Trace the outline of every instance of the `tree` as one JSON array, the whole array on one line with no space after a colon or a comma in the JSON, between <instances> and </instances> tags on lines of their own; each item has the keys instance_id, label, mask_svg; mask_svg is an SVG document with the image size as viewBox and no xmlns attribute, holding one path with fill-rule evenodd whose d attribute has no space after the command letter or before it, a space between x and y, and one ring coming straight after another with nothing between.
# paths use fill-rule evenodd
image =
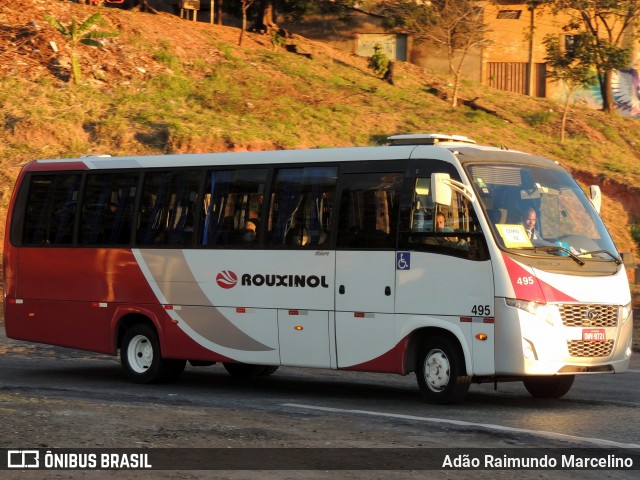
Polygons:
<instances>
[{"instance_id":1,"label":"tree","mask_svg":"<svg viewBox=\"0 0 640 480\"><path fill-rule=\"evenodd\" d=\"M585 35L573 36L573 44L568 47L562 47L558 36L548 35L544 40L547 53L545 58L547 69L547 76L561 83L566 89L561 125L561 143L565 140L566 122L572 97L578 89L594 84L596 75L591 66L592 60L592 44L589 37Z\"/></svg>"},{"instance_id":2,"label":"tree","mask_svg":"<svg viewBox=\"0 0 640 480\"><path fill-rule=\"evenodd\" d=\"M305 16L321 13L329 13L337 15L339 18L344 19L348 18L352 8L357 4L357 0L336 0L328 1L306 0L259 0L257 6L258 12L254 26L254 30L269 33L279 29L275 21L276 16L279 14L283 15L288 21L294 22L298 22L303 20Z\"/></svg>"},{"instance_id":3,"label":"tree","mask_svg":"<svg viewBox=\"0 0 640 480\"><path fill-rule=\"evenodd\" d=\"M628 67L631 59L631 50L626 45L636 38L634 27L640 14L640 0L556 0L553 7L555 12L560 12L570 15L571 19L564 28L568 32L575 32L579 35L586 35L592 57L592 65L596 71L603 103L602 107L604 112L610 113L614 111L614 104L612 90L612 76L614 71L620 69Z\"/></svg>"},{"instance_id":4,"label":"tree","mask_svg":"<svg viewBox=\"0 0 640 480\"><path fill-rule=\"evenodd\" d=\"M453 107L457 107L462 68L467 56L473 48L488 44L492 41L485 36L489 30L483 19L483 10L476 0L434 0L430 1L414 0L395 0L381 2L378 9L386 18L384 25L388 30L401 30L411 35L416 43L430 41L446 49L450 73L453 77L453 90L451 101Z\"/></svg>"},{"instance_id":5,"label":"tree","mask_svg":"<svg viewBox=\"0 0 640 480\"><path fill-rule=\"evenodd\" d=\"M242 44L243 33L247 30L247 20L249 16L254 19L250 29L254 31L269 35L286 35L285 31L278 26L275 20L278 15L282 15L289 21L301 21L305 16L315 13L329 12L336 13L342 17L349 8L355 4L357 0L335 0L327 2L322 2L311 0L240 0L230 5L230 10L235 14L240 14L242 18L242 24L239 44Z\"/></svg>"},{"instance_id":6,"label":"tree","mask_svg":"<svg viewBox=\"0 0 640 480\"><path fill-rule=\"evenodd\" d=\"M223 24L223 9L224 1L222 0L217 0L215 3L215 20L216 24L221 25Z\"/></svg>"},{"instance_id":7,"label":"tree","mask_svg":"<svg viewBox=\"0 0 640 480\"><path fill-rule=\"evenodd\" d=\"M241 46L242 44L244 33L247 28L247 11L251 6L254 2L254 0L240 0L241 5L242 17L242 22L240 36L238 45Z\"/></svg>"},{"instance_id":8,"label":"tree","mask_svg":"<svg viewBox=\"0 0 640 480\"><path fill-rule=\"evenodd\" d=\"M275 8L274 7L275 0L260 0L258 7L259 11L256 18L256 22L254 26L254 30L261 31L270 34L273 30L277 30L277 26L274 17Z\"/></svg>"},{"instance_id":9,"label":"tree","mask_svg":"<svg viewBox=\"0 0 640 480\"><path fill-rule=\"evenodd\" d=\"M47 22L51 25L70 42L71 54L72 75L75 83L79 83L81 79L81 70L77 54L77 48L79 44L82 44L95 47L101 47L102 43L98 40L105 38L111 38L120 35L116 32L96 31L91 29L94 25L104 22L100 13L95 13L86 19L84 22L80 23L74 18L68 26L64 26L55 18L48 14L44 16Z\"/></svg>"},{"instance_id":10,"label":"tree","mask_svg":"<svg viewBox=\"0 0 640 480\"><path fill-rule=\"evenodd\" d=\"M148 0L133 0L131 1L132 5L128 9L137 10L143 12L152 13L156 14L160 12L150 5Z\"/></svg>"}]
</instances>

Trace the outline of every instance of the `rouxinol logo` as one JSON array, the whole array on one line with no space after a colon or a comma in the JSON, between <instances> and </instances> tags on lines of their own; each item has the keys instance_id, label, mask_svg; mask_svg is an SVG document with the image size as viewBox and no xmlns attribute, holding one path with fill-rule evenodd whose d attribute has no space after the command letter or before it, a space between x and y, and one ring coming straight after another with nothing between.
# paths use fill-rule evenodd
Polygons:
<instances>
[{"instance_id":1,"label":"rouxinol logo","mask_svg":"<svg viewBox=\"0 0 640 480\"><path fill-rule=\"evenodd\" d=\"M319 287L324 288L329 288L325 276L309 275L299 275L257 274L253 275L249 274L241 274L241 286L248 286L286 287L292 287L296 288L305 287L315 288ZM233 272L228 270L224 270L217 275L216 280L219 286L226 289L234 287L238 281L237 275Z\"/></svg>"},{"instance_id":2,"label":"rouxinol logo","mask_svg":"<svg viewBox=\"0 0 640 480\"><path fill-rule=\"evenodd\" d=\"M237 283L237 276L233 271L225 270L221 272L216 276L216 281L218 285L222 288L227 289L234 287Z\"/></svg>"}]
</instances>

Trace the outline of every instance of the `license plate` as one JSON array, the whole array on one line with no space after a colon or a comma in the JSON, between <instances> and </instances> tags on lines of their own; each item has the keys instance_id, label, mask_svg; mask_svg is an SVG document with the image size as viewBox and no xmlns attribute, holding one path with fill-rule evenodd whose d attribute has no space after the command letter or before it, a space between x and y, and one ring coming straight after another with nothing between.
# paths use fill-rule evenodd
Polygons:
<instances>
[{"instance_id":1,"label":"license plate","mask_svg":"<svg viewBox=\"0 0 640 480\"><path fill-rule=\"evenodd\" d=\"M606 341L606 336L605 329L582 329L582 341Z\"/></svg>"}]
</instances>

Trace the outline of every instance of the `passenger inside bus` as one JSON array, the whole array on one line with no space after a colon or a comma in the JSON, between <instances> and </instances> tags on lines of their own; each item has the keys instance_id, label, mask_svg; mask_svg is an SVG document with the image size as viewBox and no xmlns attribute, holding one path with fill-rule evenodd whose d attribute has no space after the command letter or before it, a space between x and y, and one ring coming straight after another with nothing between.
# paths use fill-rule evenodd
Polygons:
<instances>
[{"instance_id":1,"label":"passenger inside bus","mask_svg":"<svg viewBox=\"0 0 640 480\"><path fill-rule=\"evenodd\" d=\"M454 230L446 224L446 218L444 213L440 212L436 215L435 228L435 232L453 232ZM457 244L459 241L458 237L436 237L439 244Z\"/></svg>"},{"instance_id":2,"label":"passenger inside bus","mask_svg":"<svg viewBox=\"0 0 640 480\"><path fill-rule=\"evenodd\" d=\"M454 231L450 227L446 226L446 219L444 214L440 212L436 216L436 221L435 230L441 232L452 232Z\"/></svg>"},{"instance_id":3,"label":"passenger inside bus","mask_svg":"<svg viewBox=\"0 0 640 480\"><path fill-rule=\"evenodd\" d=\"M242 243L246 244L250 244L255 242L256 238L256 224L252 221L247 221L245 224L245 231L242 238Z\"/></svg>"},{"instance_id":4,"label":"passenger inside bus","mask_svg":"<svg viewBox=\"0 0 640 480\"><path fill-rule=\"evenodd\" d=\"M300 227L296 227L290 230L287 234L286 244L292 246L305 246L309 245L310 241L307 229L304 225Z\"/></svg>"}]
</instances>

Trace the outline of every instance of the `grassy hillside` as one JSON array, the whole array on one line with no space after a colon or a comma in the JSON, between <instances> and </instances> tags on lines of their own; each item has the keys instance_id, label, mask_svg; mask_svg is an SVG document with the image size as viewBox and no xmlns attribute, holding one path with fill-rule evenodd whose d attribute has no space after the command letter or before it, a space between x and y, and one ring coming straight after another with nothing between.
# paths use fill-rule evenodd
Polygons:
<instances>
[{"instance_id":1,"label":"grassy hillside","mask_svg":"<svg viewBox=\"0 0 640 480\"><path fill-rule=\"evenodd\" d=\"M248 33L241 48L238 44L238 29L190 22L165 14L155 15L100 8L107 23L99 29L120 32L118 38L106 40L103 48L78 47L85 81L77 86L69 81L69 43L43 19L47 12L66 25L74 18L82 21L98 10L94 7L48 0L16 0L0 8L0 214L3 218L15 175L22 164L36 158L69 157L90 153L107 153L114 155L280 148L298 148L376 144L392 133L439 132L467 135L479 142L504 146L556 158L586 183L599 182L605 191L603 214L621 252L636 249L629 227L630 214L640 223L640 121L609 116L576 106L569 122L569 139L559 144L560 105L550 101L506 93L468 82L463 85L462 98L475 101L482 109L463 108L451 109L442 94L450 89L446 78L407 64L398 65L394 86L377 79L367 67L367 60L297 37L288 39L303 56L273 45L268 37Z\"/></svg>"}]
</instances>

